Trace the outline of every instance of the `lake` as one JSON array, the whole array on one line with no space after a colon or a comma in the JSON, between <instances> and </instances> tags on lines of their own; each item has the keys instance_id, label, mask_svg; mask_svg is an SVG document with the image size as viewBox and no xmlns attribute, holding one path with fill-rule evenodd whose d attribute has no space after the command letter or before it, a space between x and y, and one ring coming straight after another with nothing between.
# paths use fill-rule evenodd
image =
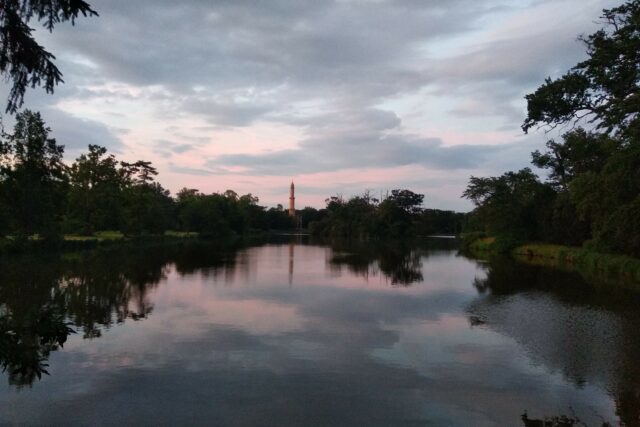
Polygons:
<instances>
[{"instance_id":1,"label":"lake","mask_svg":"<svg viewBox=\"0 0 640 427\"><path fill-rule=\"evenodd\" d=\"M399 426L535 426L534 420L562 416L578 418L588 426L600 426L604 421L634 426L640 424L640 295L630 291L585 282L576 274L520 264L509 260L477 261L459 254L452 239L430 239L415 243L312 243L303 237L291 236L252 246L197 243L178 246L117 249L75 254L22 257L0 260L0 362L5 369L0 387L0 424L79 424L83 425L192 424L243 426Z\"/></svg>"}]
</instances>

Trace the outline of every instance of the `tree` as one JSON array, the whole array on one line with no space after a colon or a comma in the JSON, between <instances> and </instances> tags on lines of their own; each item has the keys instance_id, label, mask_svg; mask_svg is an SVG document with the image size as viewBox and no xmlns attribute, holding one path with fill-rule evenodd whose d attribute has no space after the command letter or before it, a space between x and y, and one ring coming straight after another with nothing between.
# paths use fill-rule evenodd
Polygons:
<instances>
[{"instance_id":1,"label":"tree","mask_svg":"<svg viewBox=\"0 0 640 427\"><path fill-rule=\"evenodd\" d=\"M466 215L465 214L452 211L446 211L435 209L423 209L417 218L416 227L415 227L418 234L424 236L437 234L454 235L461 231Z\"/></svg>"},{"instance_id":2,"label":"tree","mask_svg":"<svg viewBox=\"0 0 640 427\"><path fill-rule=\"evenodd\" d=\"M62 161L64 147L57 144L56 140L49 137L50 128L46 127L40 114L26 110L17 115L13 133L3 135L2 155L3 159L0 169L1 190L0 197L7 208L15 233L23 236L38 233L46 237L53 237L58 234L58 226L64 207L67 180L66 167Z\"/></svg>"},{"instance_id":3,"label":"tree","mask_svg":"<svg viewBox=\"0 0 640 427\"><path fill-rule=\"evenodd\" d=\"M0 73L13 82L9 95L6 109L7 113L15 113L22 105L25 92L27 88L43 85L47 93L52 93L56 85L63 82L62 74L53 61L55 57L43 47L37 43L32 33L33 29L29 26L30 20L35 20L44 23L44 27L51 32L58 23L70 21L74 24L79 15L88 16L98 16L97 12L91 9L90 5L82 0L0 0Z\"/></svg>"},{"instance_id":4,"label":"tree","mask_svg":"<svg viewBox=\"0 0 640 427\"><path fill-rule=\"evenodd\" d=\"M640 136L640 0L631 0L618 7L604 10L602 16L605 27L591 35L579 38L587 48L588 59L579 63L563 76L554 80L547 78L544 84L533 93L526 96L528 104L528 115L521 128L526 132L534 126L547 126L551 128L566 124L579 122L584 119L599 131L608 134L624 137L620 142L628 142L629 138Z\"/></svg>"},{"instance_id":5,"label":"tree","mask_svg":"<svg viewBox=\"0 0 640 427\"><path fill-rule=\"evenodd\" d=\"M170 192L153 180L158 173L156 169L150 162L140 160L134 163L121 162L121 174L125 182L124 195L124 206L125 218L124 231L135 234L144 233L157 233L165 231L172 225L173 211L173 200L170 196Z\"/></svg>"},{"instance_id":6,"label":"tree","mask_svg":"<svg viewBox=\"0 0 640 427\"><path fill-rule=\"evenodd\" d=\"M308 217L316 217L308 219L310 231L314 234L335 237L356 237L360 238L377 237L405 237L423 230L419 225L420 216L422 211L421 207L424 196L405 189L395 189L381 201L371 195L371 191L366 191L361 195L354 196L346 200L340 195L331 197L325 200L326 208L321 211L309 211L305 213Z\"/></svg>"},{"instance_id":7,"label":"tree","mask_svg":"<svg viewBox=\"0 0 640 427\"><path fill-rule=\"evenodd\" d=\"M475 215L479 216L487 231L499 237L506 237L517 240L528 240L535 239L539 234L538 226L540 216L553 197L554 193L550 187L539 182L537 177L528 167L517 172L508 172L499 177L480 178L472 176L463 196L473 202L476 206Z\"/></svg>"},{"instance_id":8,"label":"tree","mask_svg":"<svg viewBox=\"0 0 640 427\"><path fill-rule=\"evenodd\" d=\"M472 178L464 195L477 205L472 219L480 221L486 230L497 235L505 233L518 236L523 239L538 239L549 242L574 245L587 244L599 250L640 256L640 138L640 0L627 0L622 6L603 10L604 27L590 36L580 38L587 48L588 59L579 63L558 79L548 78L534 93L527 95L528 113L522 127L525 133L534 127L555 128L559 126L586 123L590 130L575 128L562 135L562 141L549 140L545 152L532 152L532 164L549 171L548 185L540 184L528 169L516 173L509 172L498 178Z\"/></svg>"},{"instance_id":9,"label":"tree","mask_svg":"<svg viewBox=\"0 0 640 427\"><path fill-rule=\"evenodd\" d=\"M158 234L163 232L171 227L172 223L174 205L169 190L164 189L159 183L154 182L150 184L139 184L131 186L125 189L124 196L124 224L123 231L129 234L152 233Z\"/></svg>"},{"instance_id":10,"label":"tree","mask_svg":"<svg viewBox=\"0 0 640 427\"><path fill-rule=\"evenodd\" d=\"M150 161L139 160L133 163L121 162L122 172L126 180L130 180L134 184L150 184L154 181L154 177L158 175L157 169L152 164Z\"/></svg>"},{"instance_id":11,"label":"tree","mask_svg":"<svg viewBox=\"0 0 640 427\"><path fill-rule=\"evenodd\" d=\"M71 167L70 172L69 208L66 226L69 232L75 233L80 232L89 233L100 230L118 230L122 225L122 193L126 183L121 172L118 168L119 164L114 155L107 155L106 148L95 145L89 145L89 153L81 155Z\"/></svg>"},{"instance_id":12,"label":"tree","mask_svg":"<svg viewBox=\"0 0 640 427\"><path fill-rule=\"evenodd\" d=\"M549 182L557 189L568 190L568 185L576 176L588 172L598 172L603 168L609 158L615 151L618 145L615 140L607 135L597 134L580 129L563 134L561 143L554 140L548 141L546 145L548 149L544 154L537 150L532 153L532 163L537 167L549 170Z\"/></svg>"},{"instance_id":13,"label":"tree","mask_svg":"<svg viewBox=\"0 0 640 427\"><path fill-rule=\"evenodd\" d=\"M312 207L307 206L300 210L298 214L300 218L301 225L303 229L308 229L311 224L318 221L322 220L326 214L326 210L319 210Z\"/></svg>"},{"instance_id":14,"label":"tree","mask_svg":"<svg viewBox=\"0 0 640 427\"><path fill-rule=\"evenodd\" d=\"M424 199L424 195L415 193L409 190L405 189L396 189L391 191L391 196L388 197L388 201L389 200L396 204L399 208L408 213L419 213Z\"/></svg>"},{"instance_id":15,"label":"tree","mask_svg":"<svg viewBox=\"0 0 640 427\"><path fill-rule=\"evenodd\" d=\"M635 144L617 150L609 159L601 171L582 174L573 180L569 186L570 194L576 205L579 216L591 223L595 247L602 251L624 253L640 257L640 196L640 145Z\"/></svg>"},{"instance_id":16,"label":"tree","mask_svg":"<svg viewBox=\"0 0 640 427\"><path fill-rule=\"evenodd\" d=\"M266 224L265 219L265 208L258 205L259 198L250 193L237 197L238 210L243 219L243 224L245 228L252 229L264 229Z\"/></svg>"}]
</instances>

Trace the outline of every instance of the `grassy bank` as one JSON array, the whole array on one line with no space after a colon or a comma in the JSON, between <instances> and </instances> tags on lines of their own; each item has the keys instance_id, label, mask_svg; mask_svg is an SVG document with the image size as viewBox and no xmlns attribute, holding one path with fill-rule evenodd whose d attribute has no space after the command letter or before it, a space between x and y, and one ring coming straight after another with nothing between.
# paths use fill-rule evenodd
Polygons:
<instances>
[{"instance_id":1,"label":"grassy bank","mask_svg":"<svg viewBox=\"0 0 640 427\"><path fill-rule=\"evenodd\" d=\"M467 246L467 249L474 253L484 253L491 252L495 250L496 241L495 237L482 237L470 242Z\"/></svg>"},{"instance_id":2,"label":"grassy bank","mask_svg":"<svg viewBox=\"0 0 640 427\"><path fill-rule=\"evenodd\" d=\"M97 248L119 246L136 246L152 244L163 244L190 240L199 238L198 233L168 231L163 234L150 234L134 235L128 236L118 231L103 231L97 232L92 235L66 235L57 240L44 240L35 235L28 238L19 239L8 237L0 239L0 255L7 255L36 252L63 251L76 251L89 250Z\"/></svg>"},{"instance_id":3,"label":"grassy bank","mask_svg":"<svg viewBox=\"0 0 640 427\"><path fill-rule=\"evenodd\" d=\"M54 240L45 240L36 235L20 239L9 237L0 238L0 256L19 254L56 252L72 252L105 248L112 248L129 247L133 248L150 247L196 242L210 243L221 242L227 243L232 242L261 242L274 233L258 230L252 230L242 235L234 233L226 233L218 235L212 234L202 234L194 232L168 231L161 234L148 234L126 235L118 231L105 231L97 232L91 235L66 235Z\"/></svg>"},{"instance_id":4,"label":"grassy bank","mask_svg":"<svg viewBox=\"0 0 640 427\"><path fill-rule=\"evenodd\" d=\"M163 234L157 234L133 236L126 237L121 231L100 231L90 235L65 235L63 239L66 241L95 241L99 242L110 241L115 241L129 239L134 239L142 237L163 238L195 238L199 237L199 234L195 232L167 231Z\"/></svg>"},{"instance_id":5,"label":"grassy bank","mask_svg":"<svg viewBox=\"0 0 640 427\"><path fill-rule=\"evenodd\" d=\"M518 260L532 264L549 266L566 270L578 271L586 280L614 283L630 284L640 289L640 259L621 255L601 253L582 248L538 243L530 243L522 245L518 245L508 251L511 256ZM484 256L505 252L504 247L495 237L479 236L471 236L465 240L463 237L463 248L467 251L478 256Z\"/></svg>"},{"instance_id":6,"label":"grassy bank","mask_svg":"<svg viewBox=\"0 0 640 427\"><path fill-rule=\"evenodd\" d=\"M640 259L626 256L600 253L580 248L546 244L525 244L512 249L512 255L516 258L527 262L564 268L575 269L588 279L596 279L611 282L623 282L637 284L640 288Z\"/></svg>"}]
</instances>

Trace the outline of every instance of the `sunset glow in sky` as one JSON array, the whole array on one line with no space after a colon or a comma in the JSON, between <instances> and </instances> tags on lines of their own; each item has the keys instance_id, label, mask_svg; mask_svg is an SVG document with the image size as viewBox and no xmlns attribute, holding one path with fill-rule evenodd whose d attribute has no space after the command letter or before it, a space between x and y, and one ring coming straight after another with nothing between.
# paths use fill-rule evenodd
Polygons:
<instances>
[{"instance_id":1,"label":"sunset glow in sky","mask_svg":"<svg viewBox=\"0 0 640 427\"><path fill-rule=\"evenodd\" d=\"M287 204L289 182L295 180L298 206L323 207L325 198L337 194L348 196L370 190L375 194L395 188L406 188L425 194L425 206L468 211L471 203L460 198L470 175L493 175L529 165L529 154L552 136L539 131L525 136L520 129L527 108L523 97L541 84L546 76L559 76L586 56L577 36L595 31L602 9L619 3L606 0L224 0L112 0L101 2L88 0L101 16L79 19L75 26L61 24L51 33L38 26L36 36L55 55L65 81L52 96L37 88L27 92L25 107L40 111L71 162L91 143L105 146L123 160L151 160L160 172L159 181L174 193L184 186L207 193L229 189L258 196L263 205ZM3 82L0 92L5 100L8 84Z\"/></svg>"}]
</instances>

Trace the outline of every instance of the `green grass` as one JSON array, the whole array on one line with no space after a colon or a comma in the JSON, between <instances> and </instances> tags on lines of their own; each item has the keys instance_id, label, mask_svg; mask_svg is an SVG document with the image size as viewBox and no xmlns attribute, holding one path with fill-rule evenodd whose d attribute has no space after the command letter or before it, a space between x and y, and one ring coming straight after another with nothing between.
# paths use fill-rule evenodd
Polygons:
<instances>
[{"instance_id":1,"label":"green grass","mask_svg":"<svg viewBox=\"0 0 640 427\"><path fill-rule=\"evenodd\" d=\"M88 241L97 240L101 241L110 240L117 240L124 239L125 235L119 231L99 231L90 236L82 235L76 235L72 234L63 236L66 241ZM196 232L187 232L170 230L156 236L160 236L180 238L194 238L200 235Z\"/></svg>"},{"instance_id":2,"label":"green grass","mask_svg":"<svg viewBox=\"0 0 640 427\"><path fill-rule=\"evenodd\" d=\"M90 234L71 233L64 235L62 239L43 240L39 235L33 235L26 238L17 238L13 236L0 236L0 256L23 253L39 253L51 251L73 252L121 246L137 246L151 244L181 244L189 240L195 240L200 237L198 233L194 232L170 231L154 234L126 235L120 231L106 230Z\"/></svg>"},{"instance_id":3,"label":"green grass","mask_svg":"<svg viewBox=\"0 0 640 427\"><path fill-rule=\"evenodd\" d=\"M98 239L97 237L93 236L73 235L65 235L64 238L65 241L80 241L84 242L85 241L97 241Z\"/></svg>"},{"instance_id":4,"label":"green grass","mask_svg":"<svg viewBox=\"0 0 640 427\"><path fill-rule=\"evenodd\" d=\"M548 265L568 269L575 269L588 279L597 279L612 282L622 282L640 284L640 259L621 255L599 253L582 248L545 244L527 244L516 247L511 254L518 259L537 264Z\"/></svg>"},{"instance_id":5,"label":"green grass","mask_svg":"<svg viewBox=\"0 0 640 427\"><path fill-rule=\"evenodd\" d=\"M126 239L126 237L122 232L111 230L97 231L91 235L75 234L64 234L64 241L78 242L99 241L109 241ZM195 238L199 236L199 233L195 232L187 232L170 230L160 234L150 236L160 237L191 238ZM38 241L42 238L37 234L27 236L27 240L32 241ZM3 239L10 241L16 240L15 236L5 236Z\"/></svg>"},{"instance_id":6,"label":"green grass","mask_svg":"<svg viewBox=\"0 0 640 427\"><path fill-rule=\"evenodd\" d=\"M123 233L119 231L99 231L93 234L100 240L119 240L124 238L125 237Z\"/></svg>"},{"instance_id":7,"label":"green grass","mask_svg":"<svg viewBox=\"0 0 640 427\"><path fill-rule=\"evenodd\" d=\"M78 242L101 241L105 241L120 240L124 238L124 234L118 231L100 231L90 235L83 235L69 234L64 236L64 241Z\"/></svg>"},{"instance_id":8,"label":"green grass","mask_svg":"<svg viewBox=\"0 0 640 427\"><path fill-rule=\"evenodd\" d=\"M474 241L469 245L469 249L474 252L485 252L492 251L495 245L496 239L495 237L483 237Z\"/></svg>"},{"instance_id":9,"label":"green grass","mask_svg":"<svg viewBox=\"0 0 640 427\"><path fill-rule=\"evenodd\" d=\"M194 238L199 236L200 235L196 232L186 232L176 231L168 230L170 231L165 231L164 235L169 237L190 238Z\"/></svg>"},{"instance_id":10,"label":"green grass","mask_svg":"<svg viewBox=\"0 0 640 427\"><path fill-rule=\"evenodd\" d=\"M64 236L64 240L69 241L111 241L125 239L126 237L121 231L99 231L90 236L70 234ZM160 234L151 236L159 237L188 238L196 238L199 234L196 232L187 232L170 230Z\"/></svg>"},{"instance_id":11,"label":"green grass","mask_svg":"<svg viewBox=\"0 0 640 427\"><path fill-rule=\"evenodd\" d=\"M519 245L509 251L510 255L518 260L531 264L548 266L570 271L577 271L586 279L591 282L601 282L613 284L631 285L635 288L640 287L640 259L622 255L601 253L582 248L540 243L529 243L527 244ZM474 241L470 239L463 248L480 257L501 253L501 244L496 238L479 235Z\"/></svg>"}]
</instances>

